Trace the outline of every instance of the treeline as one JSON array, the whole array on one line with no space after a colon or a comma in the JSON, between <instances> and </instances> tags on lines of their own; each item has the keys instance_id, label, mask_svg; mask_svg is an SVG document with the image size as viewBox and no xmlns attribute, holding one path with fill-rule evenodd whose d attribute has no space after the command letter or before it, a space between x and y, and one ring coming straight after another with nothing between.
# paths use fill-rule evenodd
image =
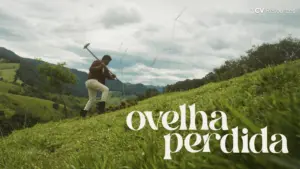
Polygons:
<instances>
[{"instance_id":1,"label":"treeline","mask_svg":"<svg viewBox=\"0 0 300 169\"><path fill-rule=\"evenodd\" d=\"M157 89L155 88L149 88L149 90L148 88L144 94L137 94L138 99L139 101L144 100L148 98L150 98L158 95L162 93Z\"/></svg>"},{"instance_id":2,"label":"treeline","mask_svg":"<svg viewBox=\"0 0 300 169\"><path fill-rule=\"evenodd\" d=\"M213 71L209 73L204 77L200 79L187 80L178 82L174 84L166 86L165 91L166 92L182 91L200 87L201 86L211 82L217 82L241 76L248 73L270 66L274 66L280 64L290 61L295 60L300 58L300 40L297 38L293 38L290 36L283 39L276 43L264 43L258 46L254 46L246 52L246 55L239 57L241 58L225 61L225 63L218 68L213 69Z\"/></svg>"}]
</instances>

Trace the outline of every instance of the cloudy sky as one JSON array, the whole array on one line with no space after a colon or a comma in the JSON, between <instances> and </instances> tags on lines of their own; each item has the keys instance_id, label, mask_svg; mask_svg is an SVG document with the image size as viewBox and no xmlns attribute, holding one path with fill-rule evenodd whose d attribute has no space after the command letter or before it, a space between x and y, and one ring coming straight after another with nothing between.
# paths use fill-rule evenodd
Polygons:
<instances>
[{"instance_id":1,"label":"cloudy sky","mask_svg":"<svg viewBox=\"0 0 300 169\"><path fill-rule=\"evenodd\" d=\"M104 54L109 54L114 58L109 66L122 82L141 83L155 85L164 85L187 79L201 78L214 68L220 66L226 59L237 58L253 45L265 42L274 42L290 34L295 37L300 37L300 0L212 0L208 1L198 0L59 0L43 1L39 0L0 0L0 46L11 50L23 57L34 58L38 57L51 63L66 62L68 67L86 71L94 59L82 46L87 43L91 43L90 49L101 58ZM282 10L284 13L269 13L270 10ZM254 13L262 11L257 8L265 8L264 13Z\"/></svg>"}]
</instances>

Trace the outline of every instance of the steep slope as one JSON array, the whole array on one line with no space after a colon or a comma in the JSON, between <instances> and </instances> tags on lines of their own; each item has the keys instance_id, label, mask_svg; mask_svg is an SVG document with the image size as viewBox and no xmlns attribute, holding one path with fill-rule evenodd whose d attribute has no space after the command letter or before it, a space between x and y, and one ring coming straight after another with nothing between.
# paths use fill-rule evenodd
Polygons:
<instances>
[{"instance_id":1,"label":"steep slope","mask_svg":"<svg viewBox=\"0 0 300 169\"><path fill-rule=\"evenodd\" d=\"M19 67L19 63L6 63L8 62L0 59L0 78L1 76L0 85L0 135L5 136L9 135L13 130L17 130L22 129L25 127L31 127L38 123L43 123L51 121L55 121L76 116L79 116L79 111L83 108L86 103L88 99L87 97L77 97L70 95L64 95L63 99L69 110L68 112L63 112L63 105L57 108L52 106L57 106L57 102L58 103L64 104L60 98L57 94L49 93L39 90L30 86L21 86L22 81L18 80L16 82L18 83L13 83L16 71ZM122 99L130 100L129 95L125 98L118 96L113 96L114 94L112 91L109 95L110 100L107 104L107 108L112 107L115 109L121 104ZM95 113L95 105L90 113ZM88 93L85 89L83 92Z\"/></svg>"},{"instance_id":2,"label":"steep slope","mask_svg":"<svg viewBox=\"0 0 300 169\"><path fill-rule=\"evenodd\" d=\"M57 110L52 107L53 103L52 101L39 99L38 98L23 96L11 94L5 93L7 94L0 93L0 99L1 101L0 106L1 110L11 109L9 110L7 114L5 110L5 113L7 117L16 113L21 110L25 110L30 114L35 117L41 119L41 121L47 121L63 119L64 118L64 114L62 110L62 105L59 106L61 107Z\"/></svg>"},{"instance_id":3,"label":"steep slope","mask_svg":"<svg viewBox=\"0 0 300 169\"><path fill-rule=\"evenodd\" d=\"M23 96L30 93L24 93L26 89L19 85L23 82L18 79L17 83L13 83L16 71L19 67L19 63L5 63L8 61L0 61L0 77L4 78L0 83L0 135L4 136L8 135L11 131L33 126L37 123L42 123L54 120L55 121L63 119L67 117L78 115L78 113L69 111L66 114L63 110L62 105L57 109L53 108L54 102L50 100L50 94L47 100L39 98ZM81 98L86 102L87 98ZM71 100L67 97L67 101ZM77 101L75 97L72 101L76 100ZM72 105L71 103L67 106Z\"/></svg>"},{"instance_id":4,"label":"steep slope","mask_svg":"<svg viewBox=\"0 0 300 169\"><path fill-rule=\"evenodd\" d=\"M31 127L38 123L43 123L51 121L57 121L63 119L67 117L74 117L76 112L71 112L68 107L68 112L63 112L63 105L59 105L58 109L53 109L53 102L48 100L39 99L37 98L18 95L11 94L7 93L0 93L0 111L2 112L0 116L0 135L5 136L9 135L13 130L17 130L22 129L27 127Z\"/></svg>"},{"instance_id":5,"label":"steep slope","mask_svg":"<svg viewBox=\"0 0 300 169\"><path fill-rule=\"evenodd\" d=\"M292 168L300 164L295 160L300 158L298 150L300 130L300 60L275 67L271 67L245 75L241 77L218 83L211 83L196 89L185 92L170 93L148 99L141 102L136 106L126 109L86 119L74 119L38 125L32 128L14 132L13 134L0 140L0 165L4 168L84 168L156 168L160 169L165 168L204 168L233 169L238 168L242 169L283 168ZM285 154L279 157L272 154L222 154L218 145L218 141L213 140L210 144L212 153L190 153L183 150L179 153L172 154L172 160L164 161L164 135L171 133L165 130L159 125L159 131L152 131L148 126L140 131L130 131L126 125L126 118L129 112L134 110L154 112L154 120L158 119L158 112L173 110L179 112L179 106L184 104L191 105L195 103L197 111L205 111L209 116L212 111L221 110L227 113L229 129L237 126L241 128L246 126L249 130L249 139L253 132L259 133L259 129L268 126L270 133L282 133L287 137L288 141L289 154ZM138 126L138 118L134 118L134 126ZM208 132L198 130L193 132L203 134ZM183 131L174 131L184 135L188 133ZM201 145L192 148L203 148L203 142ZM201 124L201 118L198 119L197 124Z\"/></svg>"}]
</instances>

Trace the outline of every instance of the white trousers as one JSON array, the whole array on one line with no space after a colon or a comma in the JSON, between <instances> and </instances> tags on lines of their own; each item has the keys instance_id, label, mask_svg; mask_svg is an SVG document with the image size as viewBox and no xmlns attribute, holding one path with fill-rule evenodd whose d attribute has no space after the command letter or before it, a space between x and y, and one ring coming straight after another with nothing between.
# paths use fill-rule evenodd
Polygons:
<instances>
[{"instance_id":1,"label":"white trousers","mask_svg":"<svg viewBox=\"0 0 300 169\"><path fill-rule=\"evenodd\" d=\"M97 92L99 91L103 92L102 93L101 101L104 101L104 103L107 99L109 91L109 88L98 81L94 79L90 79L85 82L86 87L88 90L89 99L84 109L85 110L89 111L93 105L96 101Z\"/></svg>"}]
</instances>

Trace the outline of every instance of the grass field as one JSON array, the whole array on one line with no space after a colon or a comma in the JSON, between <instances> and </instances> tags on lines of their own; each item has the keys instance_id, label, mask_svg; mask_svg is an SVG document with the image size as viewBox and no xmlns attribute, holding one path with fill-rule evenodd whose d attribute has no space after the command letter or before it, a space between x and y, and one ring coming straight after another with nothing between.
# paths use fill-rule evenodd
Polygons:
<instances>
[{"instance_id":1,"label":"grass field","mask_svg":"<svg viewBox=\"0 0 300 169\"><path fill-rule=\"evenodd\" d=\"M300 60L278 66L264 69L241 77L218 83L211 83L196 89L185 92L170 93L148 99L141 102L136 106L126 109L85 119L77 118L37 125L33 128L16 131L11 135L0 140L0 166L5 169L22 168L69 169L100 169L119 168L128 169L155 168L159 169L168 168L187 168L192 169L197 168L210 169L264 169L297 168L300 164L296 159L300 159L299 147L300 125ZM216 140L210 143L212 153L190 153L183 150L179 153L172 154L173 160L167 161L163 160L164 146L164 136L170 132L164 130L152 131L147 127L140 131L130 131L126 126L126 117L132 110L147 111L153 111L157 120L159 111L165 111L174 110L179 112L179 106L183 104L196 104L196 110L210 113L216 110L221 110L227 113L229 128L239 126L239 128L245 127L249 128L249 137L267 125L270 133L282 133L287 137L288 141L289 154L282 155L264 154L221 154ZM182 131L173 131L185 135L190 132ZM204 133L197 130L196 133Z\"/></svg>"},{"instance_id":2,"label":"grass field","mask_svg":"<svg viewBox=\"0 0 300 169\"><path fill-rule=\"evenodd\" d=\"M3 77L5 81L10 82L12 82L14 80L15 72L19 67L19 64L17 63L0 63L0 77ZM18 82L20 82L19 80Z\"/></svg>"},{"instance_id":3,"label":"grass field","mask_svg":"<svg viewBox=\"0 0 300 169\"><path fill-rule=\"evenodd\" d=\"M43 121L47 121L63 119L64 117L63 111L63 107L64 106L60 105L60 109L56 110L52 107L53 103L52 101L44 100L36 98L11 94L5 93L7 94L1 94L1 99L0 97L2 107L7 108L11 110L16 110L20 109L25 110L31 113L34 117L38 117ZM5 114L8 116L13 114L17 112L12 112L14 113Z\"/></svg>"},{"instance_id":4,"label":"grass field","mask_svg":"<svg viewBox=\"0 0 300 169\"><path fill-rule=\"evenodd\" d=\"M9 83L5 82L1 82L0 80L0 93L7 93L9 90L10 89L13 87L16 87L16 85Z\"/></svg>"},{"instance_id":5,"label":"grass field","mask_svg":"<svg viewBox=\"0 0 300 169\"><path fill-rule=\"evenodd\" d=\"M8 93L9 89L14 89L18 91L22 90L20 86L12 83L13 82L16 71L19 67L19 63L12 63L0 62L0 77L4 77L4 81L0 81L0 93ZM88 100L88 97L81 97L69 96L65 96L63 97L67 105L73 105L80 106L82 109ZM107 107L113 106L112 107L120 105L122 100L127 100L127 98L123 98L112 96L111 92L109 95L109 100L107 103ZM51 93L44 99L50 100L54 97L58 95L54 94L51 94ZM17 80L17 84L21 84L22 82L23 81ZM102 99L98 96L98 100ZM93 110L95 110L95 106L94 105Z\"/></svg>"},{"instance_id":6,"label":"grass field","mask_svg":"<svg viewBox=\"0 0 300 169\"><path fill-rule=\"evenodd\" d=\"M69 108L66 108L70 111L66 113L63 110L63 105L60 105L60 108L57 110L53 108L53 101L40 99L39 98L24 96L16 94L9 93L10 90L17 91L22 91L24 89L18 84L22 83L19 79L16 84L12 83L14 79L15 73L20 64L0 62L0 77L3 77L4 81L0 81L0 111L4 113L4 117L2 114L0 117L0 135L9 133L11 130L23 128L22 125L25 125L27 120L28 126L32 126L37 122L39 123L64 119L67 117L78 115L78 112L71 112ZM5 125L9 125L11 127L5 127Z\"/></svg>"},{"instance_id":7,"label":"grass field","mask_svg":"<svg viewBox=\"0 0 300 169\"><path fill-rule=\"evenodd\" d=\"M19 67L19 63L8 63L0 62L0 70L12 69L17 70Z\"/></svg>"},{"instance_id":8,"label":"grass field","mask_svg":"<svg viewBox=\"0 0 300 169\"><path fill-rule=\"evenodd\" d=\"M7 118L12 115L16 113L19 110L25 110L31 113L33 116L38 117L42 120L45 121L62 119L63 118L62 107L61 110L56 110L52 108L52 106L53 102L51 101L30 97L17 95L8 93L9 90L13 88L21 90L22 87L18 85L12 83L13 81L16 70L19 68L19 64L15 63L5 63L1 62L0 65L0 76L4 78L4 81L0 81L0 109L4 111Z\"/></svg>"},{"instance_id":9,"label":"grass field","mask_svg":"<svg viewBox=\"0 0 300 169\"><path fill-rule=\"evenodd\" d=\"M36 91L29 87L23 87L20 85L21 81L17 84L12 83L14 78L15 73L19 66L18 64L1 62L0 65L0 76L4 78L4 80L0 82L0 112L4 112L4 116L0 116L0 136L1 134L7 135L11 130L16 129L25 128L20 125L25 124L25 117L28 116L27 120L28 119L35 120L38 122L44 122L55 121L75 116L79 116L79 110L82 109L88 100L88 98L79 97L71 96L64 95L63 97L67 107L68 111L67 113L64 112L62 102L57 94L45 93L41 93L40 94L41 90ZM113 97L107 105L107 107L115 104L119 104L121 98ZM61 104L59 109L57 110L52 107L54 102L57 102ZM96 109L94 104L92 112L89 112L89 115L95 114ZM10 126L8 130L3 124L9 124ZM17 121L18 124L13 124ZM37 122L33 122L32 125L33 125Z\"/></svg>"}]
</instances>

